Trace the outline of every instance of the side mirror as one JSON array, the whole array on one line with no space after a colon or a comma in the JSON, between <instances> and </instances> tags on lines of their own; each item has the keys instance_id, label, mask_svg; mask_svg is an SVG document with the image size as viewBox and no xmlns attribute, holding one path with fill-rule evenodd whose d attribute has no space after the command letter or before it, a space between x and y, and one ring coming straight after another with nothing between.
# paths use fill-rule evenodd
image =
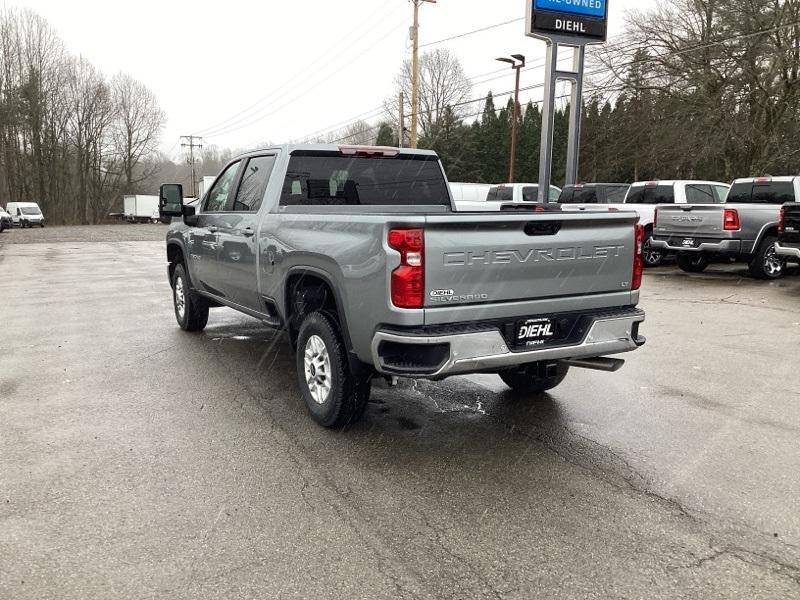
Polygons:
<instances>
[{"instance_id":1,"label":"side mirror","mask_svg":"<svg viewBox=\"0 0 800 600\"><path fill-rule=\"evenodd\" d=\"M184 223L188 226L192 227L196 227L199 222L198 214L197 216L195 206L185 205L183 207L183 215Z\"/></svg>"},{"instance_id":2,"label":"side mirror","mask_svg":"<svg viewBox=\"0 0 800 600\"><path fill-rule=\"evenodd\" d=\"M181 184L165 184L160 187L159 202L159 213L161 218L170 217L182 217L184 213L183 210L183 192Z\"/></svg>"}]
</instances>

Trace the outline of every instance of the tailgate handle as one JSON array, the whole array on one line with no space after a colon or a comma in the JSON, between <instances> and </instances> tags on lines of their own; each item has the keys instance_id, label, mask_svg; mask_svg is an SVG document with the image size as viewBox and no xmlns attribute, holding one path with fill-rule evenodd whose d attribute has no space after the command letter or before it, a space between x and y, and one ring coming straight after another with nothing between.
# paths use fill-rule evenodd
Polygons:
<instances>
[{"instance_id":1,"label":"tailgate handle","mask_svg":"<svg viewBox=\"0 0 800 600\"><path fill-rule=\"evenodd\" d=\"M526 235L534 237L535 236L550 236L558 234L562 226L562 222L558 221L556 222L532 222L525 225L524 231Z\"/></svg>"}]
</instances>

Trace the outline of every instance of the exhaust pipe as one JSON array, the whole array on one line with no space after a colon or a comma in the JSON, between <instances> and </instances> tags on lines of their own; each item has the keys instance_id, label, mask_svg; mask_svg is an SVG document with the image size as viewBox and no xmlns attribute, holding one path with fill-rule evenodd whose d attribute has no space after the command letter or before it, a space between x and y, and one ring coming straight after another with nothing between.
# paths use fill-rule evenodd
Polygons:
<instances>
[{"instance_id":1,"label":"exhaust pipe","mask_svg":"<svg viewBox=\"0 0 800 600\"><path fill-rule=\"evenodd\" d=\"M602 357L597 358L577 359L571 359L563 360L562 363L571 367L602 371L607 372L617 372L625 363L625 361L621 359Z\"/></svg>"}]
</instances>

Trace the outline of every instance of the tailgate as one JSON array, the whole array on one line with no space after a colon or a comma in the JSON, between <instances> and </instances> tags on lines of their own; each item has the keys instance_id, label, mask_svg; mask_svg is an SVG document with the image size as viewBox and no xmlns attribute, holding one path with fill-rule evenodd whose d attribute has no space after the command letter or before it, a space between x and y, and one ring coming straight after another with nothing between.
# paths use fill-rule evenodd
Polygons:
<instances>
[{"instance_id":1,"label":"tailgate","mask_svg":"<svg viewBox=\"0 0 800 600\"><path fill-rule=\"evenodd\" d=\"M701 237L719 237L723 230L723 220L725 205L667 205L657 207L657 222L654 228L655 237L681 235Z\"/></svg>"},{"instance_id":2,"label":"tailgate","mask_svg":"<svg viewBox=\"0 0 800 600\"><path fill-rule=\"evenodd\" d=\"M426 308L450 305L524 301L630 290L634 250L634 224L638 218L635 213L611 213L606 211L586 213L538 213L488 216L484 215L428 217L425 232Z\"/></svg>"}]
</instances>

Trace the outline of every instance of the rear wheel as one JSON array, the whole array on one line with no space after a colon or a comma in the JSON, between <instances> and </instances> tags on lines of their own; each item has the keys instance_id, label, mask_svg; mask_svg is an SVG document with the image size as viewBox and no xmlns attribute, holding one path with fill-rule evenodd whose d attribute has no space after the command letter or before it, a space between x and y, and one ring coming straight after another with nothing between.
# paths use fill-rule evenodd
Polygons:
<instances>
[{"instance_id":1,"label":"rear wheel","mask_svg":"<svg viewBox=\"0 0 800 600\"><path fill-rule=\"evenodd\" d=\"M777 238L773 236L767 236L761 242L755 255L749 265L749 270L752 276L759 279L773 280L782 277L786 269L787 261L778 255L775 248Z\"/></svg>"},{"instance_id":2,"label":"rear wheel","mask_svg":"<svg viewBox=\"0 0 800 600\"><path fill-rule=\"evenodd\" d=\"M339 328L335 320L329 314L322 312L314 312L307 315L301 323L296 347L296 364L298 383L308 410L314 420L323 427L331 428L345 427L353 424L360 420L366 408L371 389L371 376L352 372Z\"/></svg>"},{"instance_id":3,"label":"rear wheel","mask_svg":"<svg viewBox=\"0 0 800 600\"><path fill-rule=\"evenodd\" d=\"M676 256L677 263L680 269L688 273L701 273L709 266L710 262L708 258L703 253L695 253L681 252Z\"/></svg>"},{"instance_id":4,"label":"rear wheel","mask_svg":"<svg viewBox=\"0 0 800 600\"><path fill-rule=\"evenodd\" d=\"M553 368L553 363L534 363L529 365L503 371L498 373L501 378L511 389L520 394L527 395L537 395L553 389L563 382L569 371L569 366L557 362ZM551 372L554 368L556 372Z\"/></svg>"},{"instance_id":5,"label":"rear wheel","mask_svg":"<svg viewBox=\"0 0 800 600\"><path fill-rule=\"evenodd\" d=\"M643 258L646 267L654 267L661 266L663 263L665 258L665 254L659 250L655 250L652 246L652 231L649 231L645 234L645 238L642 247Z\"/></svg>"},{"instance_id":6,"label":"rear wheel","mask_svg":"<svg viewBox=\"0 0 800 600\"><path fill-rule=\"evenodd\" d=\"M193 332L202 331L207 325L209 314L209 306L206 301L192 290L183 264L177 264L174 270L172 279L173 297L175 315L179 325L183 330Z\"/></svg>"}]
</instances>

